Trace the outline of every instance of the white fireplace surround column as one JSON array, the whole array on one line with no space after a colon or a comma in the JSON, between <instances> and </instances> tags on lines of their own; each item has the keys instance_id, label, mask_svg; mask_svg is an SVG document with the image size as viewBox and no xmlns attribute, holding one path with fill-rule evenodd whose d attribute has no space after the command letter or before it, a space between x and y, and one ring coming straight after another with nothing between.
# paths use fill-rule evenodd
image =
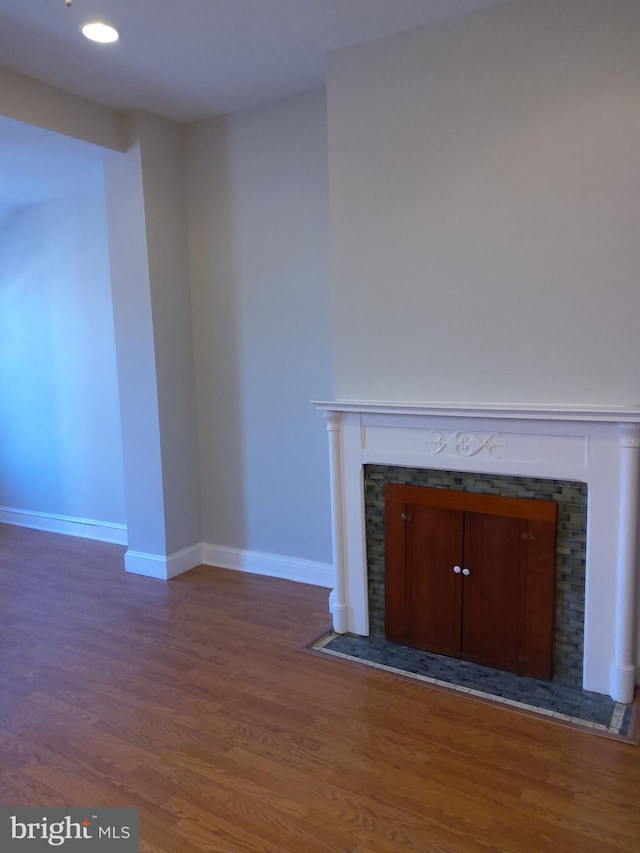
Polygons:
<instances>
[{"instance_id":1,"label":"white fireplace surround column","mask_svg":"<svg viewBox=\"0 0 640 853\"><path fill-rule=\"evenodd\" d=\"M396 403L347 401L316 402L315 406L326 414L329 437L335 586L332 596L334 628L338 633L369 634L363 468L367 463L408 467L580 481L588 485L583 689L611 695L617 702L631 702L638 679L639 650L637 593L636 589L640 450L640 407L512 405L508 404Z\"/></svg>"},{"instance_id":2,"label":"white fireplace surround column","mask_svg":"<svg viewBox=\"0 0 640 853\"><path fill-rule=\"evenodd\" d=\"M334 630L338 633L345 633L349 631L348 607L346 582L347 574L344 563L344 537L342 487L342 457L340 443L340 416L337 412L325 411L329 439L330 465L331 516L335 583L333 591L331 608Z\"/></svg>"},{"instance_id":3,"label":"white fireplace surround column","mask_svg":"<svg viewBox=\"0 0 640 853\"><path fill-rule=\"evenodd\" d=\"M617 599L615 630L615 656L611 669L611 696L619 701L629 702L633 696L635 680L634 629L635 577L637 562L638 483L640 451L640 425L624 423L621 427L621 472L619 526L618 532Z\"/></svg>"}]
</instances>

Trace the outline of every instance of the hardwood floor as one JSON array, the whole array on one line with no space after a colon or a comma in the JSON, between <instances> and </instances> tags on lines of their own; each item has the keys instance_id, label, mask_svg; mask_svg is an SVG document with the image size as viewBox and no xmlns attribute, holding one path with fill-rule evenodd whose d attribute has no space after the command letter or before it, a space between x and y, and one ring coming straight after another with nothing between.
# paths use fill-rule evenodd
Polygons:
<instances>
[{"instance_id":1,"label":"hardwood floor","mask_svg":"<svg viewBox=\"0 0 640 853\"><path fill-rule=\"evenodd\" d=\"M134 806L140 808L141 850L150 853L364 853L506 851L603 853L640 850L640 749L395 678L387 674L300 652L304 639L327 622L327 590L203 567L166 583L123 573L120 547L0 525L0 806Z\"/></svg>"}]
</instances>

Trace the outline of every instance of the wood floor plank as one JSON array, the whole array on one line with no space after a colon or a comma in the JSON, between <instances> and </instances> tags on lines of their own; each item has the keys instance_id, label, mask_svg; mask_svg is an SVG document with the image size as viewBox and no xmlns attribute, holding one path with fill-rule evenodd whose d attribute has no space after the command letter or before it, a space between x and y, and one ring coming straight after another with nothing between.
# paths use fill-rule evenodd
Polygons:
<instances>
[{"instance_id":1,"label":"wood floor plank","mask_svg":"<svg viewBox=\"0 0 640 853\"><path fill-rule=\"evenodd\" d=\"M636 853L640 846L640 749L371 669L299 651L304 639L327 623L327 590L202 566L167 583L123 573L121 547L0 525L0 806L137 807L140 811L142 853L467 853L494 851L518 853Z\"/></svg>"}]
</instances>

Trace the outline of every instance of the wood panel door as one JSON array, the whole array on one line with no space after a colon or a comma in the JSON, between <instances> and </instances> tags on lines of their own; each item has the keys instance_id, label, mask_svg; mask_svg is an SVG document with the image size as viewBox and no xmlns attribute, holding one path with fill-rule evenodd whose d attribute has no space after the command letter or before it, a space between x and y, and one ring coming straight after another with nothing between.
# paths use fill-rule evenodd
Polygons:
<instances>
[{"instance_id":1,"label":"wood panel door","mask_svg":"<svg viewBox=\"0 0 640 853\"><path fill-rule=\"evenodd\" d=\"M473 513L464 513L464 564L469 574L464 576L462 599L462 628L460 640L460 655L462 659L504 670L519 672L522 666L519 658L523 655L522 612L526 604L526 554L527 542L522 538L523 520L519 518Z\"/></svg>"},{"instance_id":2,"label":"wood panel door","mask_svg":"<svg viewBox=\"0 0 640 853\"><path fill-rule=\"evenodd\" d=\"M462 575L453 573L452 567L462 563L463 539L462 514L455 510L411 504L407 506L412 534L407 543L406 559L407 595L407 629L406 640L408 644L446 655L458 655L460 646L461 612L460 608L461 582Z\"/></svg>"},{"instance_id":3,"label":"wood panel door","mask_svg":"<svg viewBox=\"0 0 640 853\"><path fill-rule=\"evenodd\" d=\"M553 502L504 498L423 487L388 485L385 491L385 630L387 638L403 644L532 677L551 678L556 506Z\"/></svg>"}]
</instances>

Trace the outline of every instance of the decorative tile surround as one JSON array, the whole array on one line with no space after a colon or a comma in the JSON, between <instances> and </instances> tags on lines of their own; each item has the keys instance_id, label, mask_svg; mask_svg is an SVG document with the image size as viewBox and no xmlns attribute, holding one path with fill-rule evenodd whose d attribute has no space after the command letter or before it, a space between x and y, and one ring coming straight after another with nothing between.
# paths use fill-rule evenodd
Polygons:
<instances>
[{"instance_id":1,"label":"decorative tile surround","mask_svg":"<svg viewBox=\"0 0 640 853\"><path fill-rule=\"evenodd\" d=\"M555 627L553 647L553 680L577 687L582 685L586 547L587 486L581 482L483 475L460 472L375 465L364 465L365 514L368 574L368 595L370 630L372 636L384 637L384 487L388 483L424 486L511 497L550 500L558 504L555 591Z\"/></svg>"},{"instance_id":2,"label":"decorative tile surround","mask_svg":"<svg viewBox=\"0 0 640 853\"><path fill-rule=\"evenodd\" d=\"M583 484L587 489L586 532L569 529L573 546L586 544L582 689L609 695L618 703L631 703L639 674L638 597L636 593L640 450L640 407L572 405L444 403L401 403L337 401L314 403L325 414L329 441L335 584L331 599L334 630L340 634L370 635L370 623L366 540L364 471L367 464L445 472L454 477L463 474ZM577 624L579 603L573 605L574 637L580 630ZM570 546L566 558L579 559Z\"/></svg>"}]
</instances>

